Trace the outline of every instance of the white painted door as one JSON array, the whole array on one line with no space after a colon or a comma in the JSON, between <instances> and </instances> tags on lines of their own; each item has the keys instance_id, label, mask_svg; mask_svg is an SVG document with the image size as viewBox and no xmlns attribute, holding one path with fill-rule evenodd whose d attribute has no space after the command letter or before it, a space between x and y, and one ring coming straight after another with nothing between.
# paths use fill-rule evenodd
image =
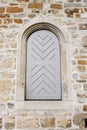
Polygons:
<instances>
[{"instance_id":1,"label":"white painted door","mask_svg":"<svg viewBox=\"0 0 87 130\"><path fill-rule=\"evenodd\" d=\"M37 99L43 99L47 100L51 99L61 99L61 87L60 83L61 79L60 74L60 54L59 41L56 35L50 31L46 30L40 30L30 34L32 35L28 38L27 45L27 57L26 74L26 99L32 99L30 100Z\"/></svg>"}]
</instances>

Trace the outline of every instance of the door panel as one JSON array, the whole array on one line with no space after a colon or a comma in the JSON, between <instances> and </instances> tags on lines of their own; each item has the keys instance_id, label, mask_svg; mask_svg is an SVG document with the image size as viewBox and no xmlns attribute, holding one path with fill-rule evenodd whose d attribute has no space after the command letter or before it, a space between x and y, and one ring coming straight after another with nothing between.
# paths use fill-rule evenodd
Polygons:
<instances>
[{"instance_id":1,"label":"door panel","mask_svg":"<svg viewBox=\"0 0 87 130\"><path fill-rule=\"evenodd\" d=\"M28 37L27 46L27 57L26 74L26 99L32 99L30 100L37 99L61 99L61 87L60 83L61 79L60 74L60 55L59 40L55 34L47 30L40 30L31 34L29 38Z\"/></svg>"}]
</instances>

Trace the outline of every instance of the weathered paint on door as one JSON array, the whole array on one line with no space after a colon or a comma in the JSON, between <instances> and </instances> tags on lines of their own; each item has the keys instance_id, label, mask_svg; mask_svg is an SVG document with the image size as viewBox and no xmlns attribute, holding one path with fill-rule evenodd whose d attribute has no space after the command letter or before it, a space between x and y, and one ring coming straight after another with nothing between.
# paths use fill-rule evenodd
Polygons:
<instances>
[{"instance_id":1,"label":"weathered paint on door","mask_svg":"<svg viewBox=\"0 0 87 130\"><path fill-rule=\"evenodd\" d=\"M47 30L40 30L31 34L27 41L27 56L26 73L26 99L31 99L29 100L38 99L36 100L41 99L49 100L56 99L61 99L61 85L60 62L60 53L59 40L56 35L52 32Z\"/></svg>"}]
</instances>

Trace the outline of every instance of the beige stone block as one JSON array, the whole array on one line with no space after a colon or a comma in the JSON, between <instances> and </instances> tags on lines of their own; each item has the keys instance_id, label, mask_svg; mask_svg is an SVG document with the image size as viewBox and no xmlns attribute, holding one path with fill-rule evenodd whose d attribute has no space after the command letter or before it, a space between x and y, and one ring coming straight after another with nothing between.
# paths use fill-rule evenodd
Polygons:
<instances>
[{"instance_id":1,"label":"beige stone block","mask_svg":"<svg viewBox=\"0 0 87 130\"><path fill-rule=\"evenodd\" d=\"M80 78L85 79L87 79L87 74L83 74L85 73L81 74L80 73Z\"/></svg>"},{"instance_id":2,"label":"beige stone block","mask_svg":"<svg viewBox=\"0 0 87 130\"><path fill-rule=\"evenodd\" d=\"M17 128L24 128L22 129L27 128L39 128L39 124L38 119L29 119L25 118L21 118L17 120Z\"/></svg>"},{"instance_id":3,"label":"beige stone block","mask_svg":"<svg viewBox=\"0 0 87 130\"><path fill-rule=\"evenodd\" d=\"M4 121L5 119L5 124L4 124L6 129L10 129L8 130L16 128L15 127L15 117L5 117Z\"/></svg>"},{"instance_id":4,"label":"beige stone block","mask_svg":"<svg viewBox=\"0 0 87 130\"><path fill-rule=\"evenodd\" d=\"M9 73L11 72L7 73L3 73L2 75L2 78L14 78L15 74L13 73Z\"/></svg>"},{"instance_id":5,"label":"beige stone block","mask_svg":"<svg viewBox=\"0 0 87 130\"><path fill-rule=\"evenodd\" d=\"M12 58L8 58L2 61L0 61L0 68L1 70L9 68L11 68L13 64L13 62Z\"/></svg>"},{"instance_id":6,"label":"beige stone block","mask_svg":"<svg viewBox=\"0 0 87 130\"><path fill-rule=\"evenodd\" d=\"M3 48L3 45L0 45L0 48Z\"/></svg>"},{"instance_id":7,"label":"beige stone block","mask_svg":"<svg viewBox=\"0 0 87 130\"><path fill-rule=\"evenodd\" d=\"M17 43L15 42L11 42L13 43L10 43L11 48L17 48ZM10 39L9 40L10 42Z\"/></svg>"},{"instance_id":8,"label":"beige stone block","mask_svg":"<svg viewBox=\"0 0 87 130\"><path fill-rule=\"evenodd\" d=\"M79 91L78 93L77 91L77 99L79 103L83 103L87 101L87 92L83 91Z\"/></svg>"},{"instance_id":9,"label":"beige stone block","mask_svg":"<svg viewBox=\"0 0 87 130\"><path fill-rule=\"evenodd\" d=\"M71 127L71 119L63 118L64 119L60 119L57 123L57 126L63 128L67 128Z\"/></svg>"},{"instance_id":10,"label":"beige stone block","mask_svg":"<svg viewBox=\"0 0 87 130\"><path fill-rule=\"evenodd\" d=\"M0 80L0 91L6 92L10 91L11 87L11 80Z\"/></svg>"},{"instance_id":11,"label":"beige stone block","mask_svg":"<svg viewBox=\"0 0 87 130\"><path fill-rule=\"evenodd\" d=\"M29 18L33 18L37 16L34 14L29 14L28 16Z\"/></svg>"},{"instance_id":12,"label":"beige stone block","mask_svg":"<svg viewBox=\"0 0 87 130\"><path fill-rule=\"evenodd\" d=\"M80 52L82 54L86 54L87 52L87 50L85 49L81 49Z\"/></svg>"},{"instance_id":13,"label":"beige stone block","mask_svg":"<svg viewBox=\"0 0 87 130\"><path fill-rule=\"evenodd\" d=\"M75 58L78 59L87 58L87 55L76 55Z\"/></svg>"},{"instance_id":14,"label":"beige stone block","mask_svg":"<svg viewBox=\"0 0 87 130\"><path fill-rule=\"evenodd\" d=\"M6 104L2 102L1 104L0 102L0 109L3 110L4 109L5 111L6 107Z\"/></svg>"},{"instance_id":15,"label":"beige stone block","mask_svg":"<svg viewBox=\"0 0 87 130\"><path fill-rule=\"evenodd\" d=\"M57 18L54 19L55 23L60 24L62 22L61 19Z\"/></svg>"},{"instance_id":16,"label":"beige stone block","mask_svg":"<svg viewBox=\"0 0 87 130\"><path fill-rule=\"evenodd\" d=\"M7 102L9 99L9 94L2 94L0 98L0 102Z\"/></svg>"},{"instance_id":17,"label":"beige stone block","mask_svg":"<svg viewBox=\"0 0 87 130\"><path fill-rule=\"evenodd\" d=\"M82 30L87 30L87 24L79 24L79 29Z\"/></svg>"},{"instance_id":18,"label":"beige stone block","mask_svg":"<svg viewBox=\"0 0 87 130\"><path fill-rule=\"evenodd\" d=\"M86 82L83 86L84 90L87 90L87 84Z\"/></svg>"},{"instance_id":19,"label":"beige stone block","mask_svg":"<svg viewBox=\"0 0 87 130\"><path fill-rule=\"evenodd\" d=\"M55 118L43 118L45 119L41 119L41 125L43 128L52 127L52 128L55 127Z\"/></svg>"},{"instance_id":20,"label":"beige stone block","mask_svg":"<svg viewBox=\"0 0 87 130\"><path fill-rule=\"evenodd\" d=\"M81 89L82 85L80 84L74 84L73 87L74 90L77 90Z\"/></svg>"},{"instance_id":21,"label":"beige stone block","mask_svg":"<svg viewBox=\"0 0 87 130\"><path fill-rule=\"evenodd\" d=\"M79 91L81 92L77 92L77 95L78 97L87 98L87 92L83 91Z\"/></svg>"},{"instance_id":22,"label":"beige stone block","mask_svg":"<svg viewBox=\"0 0 87 130\"><path fill-rule=\"evenodd\" d=\"M80 72L84 72L85 70L85 66L77 66L77 68Z\"/></svg>"}]
</instances>

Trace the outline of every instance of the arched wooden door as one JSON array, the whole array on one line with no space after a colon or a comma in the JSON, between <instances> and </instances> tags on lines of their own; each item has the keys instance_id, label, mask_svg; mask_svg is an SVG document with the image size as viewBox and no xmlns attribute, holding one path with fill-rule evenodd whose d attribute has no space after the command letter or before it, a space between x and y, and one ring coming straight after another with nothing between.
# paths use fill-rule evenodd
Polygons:
<instances>
[{"instance_id":1,"label":"arched wooden door","mask_svg":"<svg viewBox=\"0 0 87 130\"><path fill-rule=\"evenodd\" d=\"M47 30L40 30L33 32L30 36L27 41L27 50L26 75L26 97L24 98L31 100L54 100L61 99L61 76L60 71L61 73L60 62L60 51L59 40L57 36L52 32Z\"/></svg>"}]
</instances>

